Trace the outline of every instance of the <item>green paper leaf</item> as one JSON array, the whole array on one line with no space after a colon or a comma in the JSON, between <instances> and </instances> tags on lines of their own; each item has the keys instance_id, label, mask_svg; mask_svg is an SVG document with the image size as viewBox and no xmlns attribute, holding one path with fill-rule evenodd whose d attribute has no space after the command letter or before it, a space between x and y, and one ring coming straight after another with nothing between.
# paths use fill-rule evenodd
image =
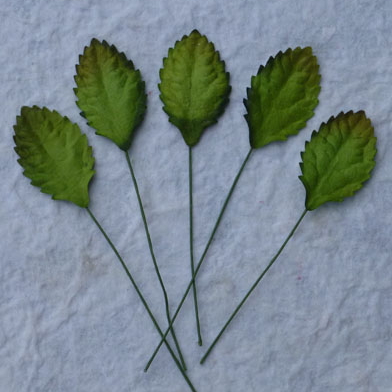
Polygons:
<instances>
[{"instance_id":1,"label":"green paper leaf","mask_svg":"<svg viewBox=\"0 0 392 392\"><path fill-rule=\"evenodd\" d=\"M288 136L295 135L306 126L306 122L314 115L314 110L318 103L318 95L320 91L320 76L318 72L319 68L316 56L313 56L311 47L300 48L288 49L284 53L280 52L274 57L270 57L265 67L260 66L258 74L251 77L251 87L247 89L247 99L243 100L248 113L244 116L248 123L250 134L250 143L253 148L260 148L272 142L286 140Z\"/></svg>"},{"instance_id":2,"label":"green paper leaf","mask_svg":"<svg viewBox=\"0 0 392 392\"><path fill-rule=\"evenodd\" d=\"M84 53L79 58L79 63L76 67L77 74L74 79L78 87L73 90L78 98L77 105L82 111L81 115L87 119L90 126L96 129L98 135L104 136L116 143L119 148L125 151L130 147L134 131L143 119L146 108L145 84L141 77L140 71L135 69L133 63L127 59L124 53L120 53L114 45L110 46L106 41L101 42L93 38L90 45L84 49Z\"/></svg>"},{"instance_id":3,"label":"green paper leaf","mask_svg":"<svg viewBox=\"0 0 392 392\"><path fill-rule=\"evenodd\" d=\"M42 192L50 194L53 199L70 201L81 207L87 207L89 203L88 185L94 173L94 160L91 147L89 147L86 135L82 134L78 125L73 123L66 117L61 116L58 112L35 106L31 107L22 107L20 116L17 116L17 121L14 127L15 134L14 139L16 145L15 150L19 156L18 162L24 169L24 175L32 180L31 184L41 188Z\"/></svg>"},{"instance_id":4,"label":"green paper leaf","mask_svg":"<svg viewBox=\"0 0 392 392\"><path fill-rule=\"evenodd\" d=\"M219 52L215 50L213 43L209 42L205 35L204 37L195 29L189 36L184 36L181 41L176 42L174 48L169 48L168 57L163 59L163 67L160 71L161 82L159 86L161 93L160 97L164 104L163 110L169 115L169 121L179 128L186 143L190 146L197 144L204 130L209 126L217 122L218 117L222 114L228 102L228 98L231 88L229 84L229 73L225 71L225 62L220 60Z\"/></svg>"},{"instance_id":5,"label":"green paper leaf","mask_svg":"<svg viewBox=\"0 0 392 392\"><path fill-rule=\"evenodd\" d=\"M336 117L331 117L327 123L322 123L318 132L314 131L310 141L305 143L305 150L301 155L303 161L300 165L302 172L300 179L306 188L306 209L312 210L329 201L341 201L345 198L352 195L362 187L364 181L370 178L370 173L375 165L374 159L376 152L376 138L370 121L362 110L356 113L351 112L341 113Z\"/></svg>"}]
</instances>

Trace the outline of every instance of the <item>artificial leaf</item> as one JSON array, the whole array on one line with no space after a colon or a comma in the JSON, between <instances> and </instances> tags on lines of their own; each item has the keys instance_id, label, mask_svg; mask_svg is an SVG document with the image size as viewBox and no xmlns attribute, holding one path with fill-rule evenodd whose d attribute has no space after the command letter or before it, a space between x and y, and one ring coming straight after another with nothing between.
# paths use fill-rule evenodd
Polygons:
<instances>
[{"instance_id":1,"label":"artificial leaf","mask_svg":"<svg viewBox=\"0 0 392 392\"><path fill-rule=\"evenodd\" d=\"M160 71L161 82L159 86L161 93L160 97L164 104L163 110L169 115L169 121L179 128L186 143L190 146L195 145L199 140L204 130L209 126L217 122L218 117L222 114L228 102L228 98L231 88L229 84L229 73L225 71L225 63L220 58L219 52L215 50L213 43L209 42L206 36L202 36L197 30L193 30L189 36L184 36L181 40L176 42L174 48L169 48L168 57L163 59L163 67Z\"/></svg>"},{"instance_id":2,"label":"artificial leaf","mask_svg":"<svg viewBox=\"0 0 392 392\"><path fill-rule=\"evenodd\" d=\"M243 100L248 113L245 116L249 127L250 135L250 143L253 148L259 148L272 142L286 140L288 136L297 134L305 126L307 121L314 115L314 110L318 103L318 95L320 91L320 76L318 72L319 68L316 56L313 55L310 47L301 48L297 46L296 50L288 49L284 53L280 52L274 57L270 57L265 67L260 65L257 75L251 77L251 87L247 89L247 99Z\"/></svg>"},{"instance_id":3,"label":"artificial leaf","mask_svg":"<svg viewBox=\"0 0 392 392\"><path fill-rule=\"evenodd\" d=\"M101 42L93 38L89 47L85 47L84 52L79 58L79 63L76 67L75 81L78 86L74 90L78 99L77 104L82 111L82 116L86 118L90 126L96 129L98 135L104 136L116 143L119 148L125 151L130 147L134 131L143 119L146 108L145 84L141 77L140 71L135 69L132 61L128 60L124 53L120 53L114 45L110 46L106 41Z\"/></svg>"},{"instance_id":4,"label":"artificial leaf","mask_svg":"<svg viewBox=\"0 0 392 392\"><path fill-rule=\"evenodd\" d=\"M92 148L88 146L86 135L82 134L78 125L73 123L66 117L61 116L58 112L35 106L31 107L23 107L14 127L15 134L14 139L16 145L15 150L19 156L18 162L24 169L24 175L32 180L31 184L41 188L42 192L52 195L53 199L67 200L81 207L87 207L89 203L88 185L94 173L94 159L92 155Z\"/></svg>"},{"instance_id":5,"label":"artificial leaf","mask_svg":"<svg viewBox=\"0 0 392 392\"><path fill-rule=\"evenodd\" d=\"M362 110L356 113L351 112L341 113L336 117L331 117L327 123L322 123L318 132L314 131L310 141L305 143L305 150L301 155L303 161L300 165L302 172L300 179L306 188L306 209L313 210L328 201L341 201L345 198L352 195L362 187L364 181L370 178L370 173L375 165L374 159L376 152L376 138L370 121Z\"/></svg>"}]
</instances>

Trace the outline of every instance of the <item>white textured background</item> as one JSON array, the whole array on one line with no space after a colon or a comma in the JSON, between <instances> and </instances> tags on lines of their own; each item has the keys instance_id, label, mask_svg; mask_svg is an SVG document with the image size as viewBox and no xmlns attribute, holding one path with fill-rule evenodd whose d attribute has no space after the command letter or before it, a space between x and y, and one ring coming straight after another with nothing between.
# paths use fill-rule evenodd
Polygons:
<instances>
[{"instance_id":1,"label":"white textured background","mask_svg":"<svg viewBox=\"0 0 392 392\"><path fill-rule=\"evenodd\" d=\"M159 338L117 260L85 211L65 202L54 201L28 184L13 150L12 127L22 105L48 106L80 124L94 149L97 173L91 187L91 207L124 256L162 325L166 325L162 298L152 266L130 177L123 154L106 139L96 136L86 125L74 103L74 67L84 46L94 37L108 40L129 56L142 73L148 90L148 112L130 151L142 193L159 263L174 309L189 279L188 232L187 150L178 130L168 122L157 93L158 71L170 45L195 28L215 43L231 74L232 93L229 106L217 125L208 129L194 151L195 253L198 260L229 187L249 147L242 101L251 76L270 56L289 47L311 45L319 59L322 84L320 103L306 129L284 143L276 143L254 153L242 177L198 279L201 318L205 347L197 347L192 302L188 299L175 326L190 369L189 374L199 392L367 392L392 392L392 158L391 125L392 113L392 4L389 0L328 1L301 0L255 1L172 0L92 1L0 0L0 162L1 184L0 205L0 392L183 392L189 390L165 349L161 350L148 375L141 370ZM254 278L274 254L304 208L304 188L298 179L300 152L313 130L335 113L363 109L372 120L378 139L378 155L373 177L359 193L340 204L330 204L308 214L292 241L243 309L204 366L197 362Z\"/></svg>"}]
</instances>

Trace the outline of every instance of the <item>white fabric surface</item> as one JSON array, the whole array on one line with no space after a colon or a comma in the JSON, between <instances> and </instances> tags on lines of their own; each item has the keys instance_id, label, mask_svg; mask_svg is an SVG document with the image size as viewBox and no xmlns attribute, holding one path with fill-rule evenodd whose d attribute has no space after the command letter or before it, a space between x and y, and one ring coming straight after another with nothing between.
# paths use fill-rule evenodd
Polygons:
<instances>
[{"instance_id":1,"label":"white fabric surface","mask_svg":"<svg viewBox=\"0 0 392 392\"><path fill-rule=\"evenodd\" d=\"M196 28L215 43L231 75L232 91L228 108L217 124L206 131L194 154L195 257L198 261L227 191L250 146L242 102L251 78L270 56L291 47L311 45L319 60L322 83L319 107L305 129L284 143L275 143L254 153L242 176L197 281L204 346L198 348L191 296L186 302L175 327L189 367L188 373L198 391L231 392L392 392L392 211L391 136L392 102L392 3L387 0L340 1L336 0L219 1L173 0L94 1L0 0L1 121L0 166L2 182L0 199L0 391L9 392L159 392L181 392L189 390L164 347L146 375L142 367L160 339L113 253L85 211L69 203L54 201L29 184L16 160L12 127L22 105L48 106L80 124L94 150L97 174L90 188L91 207L129 265L162 326L166 325L162 296L152 266L132 184L124 156L113 143L96 135L86 124L74 102L74 68L85 45L94 37L113 43L129 57L141 71L148 91L148 110L130 151L141 191L158 260L174 311L190 278L188 242L188 190L187 149L178 130L167 121L157 87L162 59L175 41ZM276 251L304 209L305 190L298 179L300 152L313 131L333 114L350 110L364 109L373 122L378 140L377 164L371 179L357 195L339 204L328 204L308 214L287 247L203 366L197 362L252 282Z\"/></svg>"}]
</instances>

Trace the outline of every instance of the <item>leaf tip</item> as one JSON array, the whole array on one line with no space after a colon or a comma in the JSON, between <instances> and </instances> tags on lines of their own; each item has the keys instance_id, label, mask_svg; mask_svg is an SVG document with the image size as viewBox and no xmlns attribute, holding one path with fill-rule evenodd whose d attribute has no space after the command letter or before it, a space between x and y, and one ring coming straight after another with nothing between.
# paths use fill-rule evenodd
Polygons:
<instances>
[{"instance_id":1,"label":"leaf tip","mask_svg":"<svg viewBox=\"0 0 392 392\"><path fill-rule=\"evenodd\" d=\"M100 42L97 38L93 37L90 42L90 45L88 46L94 46L101 45L101 40ZM104 42L106 42L105 40ZM87 46L86 47L87 49Z\"/></svg>"},{"instance_id":2,"label":"leaf tip","mask_svg":"<svg viewBox=\"0 0 392 392\"><path fill-rule=\"evenodd\" d=\"M201 36L200 32L196 29L193 29L190 34L189 36L194 36L201 37Z\"/></svg>"}]
</instances>

